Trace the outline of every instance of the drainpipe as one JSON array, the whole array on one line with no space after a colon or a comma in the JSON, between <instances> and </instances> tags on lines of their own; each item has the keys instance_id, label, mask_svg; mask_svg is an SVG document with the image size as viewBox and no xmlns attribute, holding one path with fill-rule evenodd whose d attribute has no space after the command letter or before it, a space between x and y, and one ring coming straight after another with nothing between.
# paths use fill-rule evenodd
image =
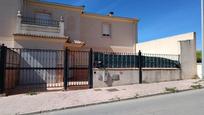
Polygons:
<instances>
[{"instance_id":1,"label":"drainpipe","mask_svg":"<svg viewBox=\"0 0 204 115\"><path fill-rule=\"evenodd\" d=\"M201 0L201 17L202 17L201 21L201 25L202 31L201 29L202 37L202 79L204 79L204 0Z\"/></svg>"}]
</instances>

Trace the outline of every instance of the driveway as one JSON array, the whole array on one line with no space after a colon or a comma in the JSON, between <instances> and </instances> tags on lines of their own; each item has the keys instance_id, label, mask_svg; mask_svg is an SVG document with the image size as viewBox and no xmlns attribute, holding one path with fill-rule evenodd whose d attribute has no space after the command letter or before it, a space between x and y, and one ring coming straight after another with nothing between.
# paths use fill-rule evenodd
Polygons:
<instances>
[{"instance_id":1,"label":"driveway","mask_svg":"<svg viewBox=\"0 0 204 115\"><path fill-rule=\"evenodd\" d=\"M107 104L98 105L79 108L53 112L51 113L47 113L45 114L54 115L203 115L204 113L204 89L200 90L197 90L180 93L164 95L160 96L151 97L138 99L119 102Z\"/></svg>"}]
</instances>

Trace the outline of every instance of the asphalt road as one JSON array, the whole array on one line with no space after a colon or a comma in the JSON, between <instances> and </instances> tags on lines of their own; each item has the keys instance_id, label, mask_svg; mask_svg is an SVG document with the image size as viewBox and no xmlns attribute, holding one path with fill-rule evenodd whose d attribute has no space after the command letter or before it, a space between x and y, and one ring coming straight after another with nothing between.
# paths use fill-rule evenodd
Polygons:
<instances>
[{"instance_id":1,"label":"asphalt road","mask_svg":"<svg viewBox=\"0 0 204 115\"><path fill-rule=\"evenodd\" d=\"M65 110L48 113L42 114L45 115L45 114L52 115L204 115L204 89L200 90L197 90L179 93L173 94L164 95L138 99L125 101L118 102L98 105L79 108Z\"/></svg>"}]
</instances>

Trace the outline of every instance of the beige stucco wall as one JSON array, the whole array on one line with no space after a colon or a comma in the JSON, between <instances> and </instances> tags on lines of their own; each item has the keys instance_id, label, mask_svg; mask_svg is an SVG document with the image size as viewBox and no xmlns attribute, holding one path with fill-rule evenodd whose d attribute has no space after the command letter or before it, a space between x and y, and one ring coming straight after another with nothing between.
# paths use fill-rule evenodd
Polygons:
<instances>
[{"instance_id":1,"label":"beige stucco wall","mask_svg":"<svg viewBox=\"0 0 204 115\"><path fill-rule=\"evenodd\" d=\"M39 38L34 37L24 36L15 36L14 47L17 48L22 48L37 49L47 49L60 50L64 49L64 44L66 40L64 39L60 39L56 40L58 39L48 38L43 38L37 37Z\"/></svg>"},{"instance_id":2,"label":"beige stucco wall","mask_svg":"<svg viewBox=\"0 0 204 115\"><path fill-rule=\"evenodd\" d=\"M143 53L148 53L165 54L179 54L181 53L180 48L180 43L179 41L191 40L195 41L196 37L195 39L195 33L193 32L189 33L188 33L177 35L164 38L157 39L150 41L145 42L136 44L137 53L140 49Z\"/></svg>"},{"instance_id":3,"label":"beige stucco wall","mask_svg":"<svg viewBox=\"0 0 204 115\"><path fill-rule=\"evenodd\" d=\"M135 51L134 44L136 42L137 38L137 25L135 21L114 20L110 18L103 18L103 16L87 16L87 14L81 14L81 10L66 10L62 8L58 7L59 8L52 8L54 7L49 5L43 6L45 5L41 6L31 3L27 3L26 7L24 8L26 9L23 13L23 15L30 16L34 16L34 12L39 11L44 11L50 13L53 19L58 20L59 20L60 16L64 16L65 28L65 35L70 37L72 41L73 40L80 40L86 43L86 46L83 48L92 48L98 50L108 50L120 52L131 52ZM112 35L111 39L103 38L102 35L102 23L105 23L103 22L107 22L111 24L112 28Z\"/></svg>"},{"instance_id":4,"label":"beige stucco wall","mask_svg":"<svg viewBox=\"0 0 204 115\"><path fill-rule=\"evenodd\" d=\"M0 15L1 13L0 20L0 44L4 44L3 43L9 47L13 47L13 35L11 34L15 33L16 29L15 26L16 28L16 18L17 10L21 9L21 0L1 0L0 3Z\"/></svg>"},{"instance_id":5,"label":"beige stucco wall","mask_svg":"<svg viewBox=\"0 0 204 115\"><path fill-rule=\"evenodd\" d=\"M0 21L1 28L0 29L0 43L5 43L9 47L15 47L26 46L26 48L30 46L31 49L36 47L31 47L33 43L38 43L36 42L31 43L26 40L20 43L20 46L17 40L14 43L13 34L16 30L17 11L21 9L22 16L29 17L34 17L36 12L45 12L51 14L52 19L59 20L62 15L64 17L65 31L65 36L69 36L71 40L80 40L85 42L86 44L85 48L93 48L97 50L106 50L118 52L131 52L135 51L134 45L137 40L137 21L130 19L119 19L115 17L114 18L103 16L98 15L93 17L82 14L81 15L82 7L73 7L65 6L57 4L42 3L35 1L33 2L28 0L0 0L0 12L1 16ZM112 35L111 39L102 38L102 23L105 22L111 23L112 29ZM37 34L42 33L41 29L37 30L34 28L36 32L30 31L24 31L24 33ZM40 46L41 42L35 46L37 47L44 48L45 46ZM47 44L54 44L54 43L47 42ZM23 3L24 2L24 5L20 5ZM47 35L52 35L51 33ZM47 45L48 47L52 45ZM43 40L46 41L48 40ZM54 47L49 47L52 48Z\"/></svg>"},{"instance_id":6,"label":"beige stucco wall","mask_svg":"<svg viewBox=\"0 0 204 115\"><path fill-rule=\"evenodd\" d=\"M58 21L60 20L60 16L63 16L65 25L65 36L69 36L72 40L79 40L80 38L80 17L81 11L79 10L76 11L68 10L61 8L53 8L52 5L41 6L29 3L28 2L25 6L25 9L27 9L23 11L23 15L30 17L34 17L35 16L35 12L43 11L51 14L52 19L58 20Z\"/></svg>"},{"instance_id":7,"label":"beige stucco wall","mask_svg":"<svg viewBox=\"0 0 204 115\"><path fill-rule=\"evenodd\" d=\"M81 40L85 42L88 47L91 47L97 50L102 49L118 52L133 52L134 50L134 45L136 41L137 37L137 24L133 22L114 21L109 19L102 19L90 16L82 15L81 20ZM111 37L103 37L102 34L102 25L103 23L107 23L111 24Z\"/></svg>"}]
</instances>

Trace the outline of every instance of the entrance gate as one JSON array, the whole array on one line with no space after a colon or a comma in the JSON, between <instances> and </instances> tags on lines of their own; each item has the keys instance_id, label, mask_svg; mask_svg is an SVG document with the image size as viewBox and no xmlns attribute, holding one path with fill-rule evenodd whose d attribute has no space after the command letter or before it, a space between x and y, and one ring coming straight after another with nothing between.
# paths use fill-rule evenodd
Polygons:
<instances>
[{"instance_id":1,"label":"entrance gate","mask_svg":"<svg viewBox=\"0 0 204 115\"><path fill-rule=\"evenodd\" d=\"M45 91L49 90L62 89L62 88L67 89L92 88L92 51L69 51L68 49L62 50L58 50L36 49L14 48L11 49L1 45L0 52L1 74L0 78L1 84L0 91L3 92L22 93L30 91Z\"/></svg>"},{"instance_id":2,"label":"entrance gate","mask_svg":"<svg viewBox=\"0 0 204 115\"><path fill-rule=\"evenodd\" d=\"M89 81L90 71L89 67L90 67L89 63L90 57L90 51L68 51L68 55L67 59L68 63L68 87L70 87L70 89L75 88L89 88Z\"/></svg>"}]
</instances>

